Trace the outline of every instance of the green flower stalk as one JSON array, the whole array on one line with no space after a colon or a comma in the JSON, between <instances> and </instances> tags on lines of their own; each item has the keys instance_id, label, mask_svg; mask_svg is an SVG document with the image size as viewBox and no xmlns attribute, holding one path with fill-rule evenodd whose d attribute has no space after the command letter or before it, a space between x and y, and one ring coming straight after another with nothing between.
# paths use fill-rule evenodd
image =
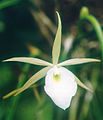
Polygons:
<instances>
[{"instance_id":1,"label":"green flower stalk","mask_svg":"<svg viewBox=\"0 0 103 120\"><path fill-rule=\"evenodd\" d=\"M31 77L22 87L11 92L3 97L4 99L9 97L9 96L13 95L15 96L19 94L30 87L32 85L38 81L45 76L45 84L44 89L48 96L50 96L50 97L57 106L65 110L67 108L71 105L70 104L72 98L76 93L77 89L77 85L78 85L84 88L90 92L92 93L93 91L89 88L84 85L72 72L67 69L61 66L63 66L74 65L86 63L91 62L99 62L101 61L97 59L85 58L80 58L70 59L60 63L58 63L59 55L60 57L61 43L61 20L58 12L56 12L58 17L58 27L56 35L53 46L52 53L52 63L50 63L46 61L36 58L26 57L17 57L8 59L3 61L4 62L12 61L23 62L33 64L35 65L46 66Z\"/></svg>"},{"instance_id":2,"label":"green flower stalk","mask_svg":"<svg viewBox=\"0 0 103 120\"><path fill-rule=\"evenodd\" d=\"M84 6L84 7L81 8L80 15L80 19L82 23L83 20L87 20L93 27L95 31L98 38L101 51L102 62L103 60L103 33L99 22L98 21L93 15L89 14L89 12L88 8Z\"/></svg>"}]
</instances>

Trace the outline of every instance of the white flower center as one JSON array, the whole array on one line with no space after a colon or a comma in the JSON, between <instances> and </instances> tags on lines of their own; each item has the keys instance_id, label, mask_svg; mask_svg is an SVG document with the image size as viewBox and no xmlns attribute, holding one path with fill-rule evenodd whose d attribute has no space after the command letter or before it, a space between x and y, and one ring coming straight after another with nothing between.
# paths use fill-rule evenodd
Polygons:
<instances>
[{"instance_id":1,"label":"white flower center","mask_svg":"<svg viewBox=\"0 0 103 120\"><path fill-rule=\"evenodd\" d=\"M60 73L59 69L58 69L56 65L55 67L54 65L53 70L54 75L59 75Z\"/></svg>"},{"instance_id":2,"label":"white flower center","mask_svg":"<svg viewBox=\"0 0 103 120\"><path fill-rule=\"evenodd\" d=\"M60 70L56 67L58 66L54 66L53 71L53 80L56 80L54 81L59 82L61 78Z\"/></svg>"}]
</instances>

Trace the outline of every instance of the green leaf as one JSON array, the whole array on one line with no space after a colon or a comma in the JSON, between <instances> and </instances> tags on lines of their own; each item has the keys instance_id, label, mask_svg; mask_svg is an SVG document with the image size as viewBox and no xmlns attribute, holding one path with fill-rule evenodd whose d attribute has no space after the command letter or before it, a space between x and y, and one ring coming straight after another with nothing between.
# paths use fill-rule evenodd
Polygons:
<instances>
[{"instance_id":1,"label":"green leaf","mask_svg":"<svg viewBox=\"0 0 103 120\"><path fill-rule=\"evenodd\" d=\"M56 12L58 17L58 27L56 35L53 46L52 53L52 57L53 65L56 65L58 62L59 57L60 53L61 45L61 20L58 12Z\"/></svg>"},{"instance_id":2,"label":"green leaf","mask_svg":"<svg viewBox=\"0 0 103 120\"><path fill-rule=\"evenodd\" d=\"M20 2L20 0L3 0L1 1L0 2L0 9L2 9L16 4Z\"/></svg>"},{"instance_id":3,"label":"green leaf","mask_svg":"<svg viewBox=\"0 0 103 120\"><path fill-rule=\"evenodd\" d=\"M93 93L93 92L94 91L89 88L84 84L74 75L77 83L78 85L90 92Z\"/></svg>"},{"instance_id":4,"label":"green leaf","mask_svg":"<svg viewBox=\"0 0 103 120\"><path fill-rule=\"evenodd\" d=\"M2 61L5 62L12 61L23 62L28 63L36 65L47 66L52 66L52 64L43 60L36 58L22 57L14 57L16 58L12 58L5 60Z\"/></svg>"},{"instance_id":5,"label":"green leaf","mask_svg":"<svg viewBox=\"0 0 103 120\"><path fill-rule=\"evenodd\" d=\"M84 58L76 58L74 59L70 59L65 61L58 64L57 66L62 66L73 65L86 63L91 62L100 62L100 60L98 59Z\"/></svg>"},{"instance_id":6,"label":"green leaf","mask_svg":"<svg viewBox=\"0 0 103 120\"><path fill-rule=\"evenodd\" d=\"M31 77L23 86L23 88L22 86L18 92L17 90L17 94L16 92L15 96L20 93L27 89L28 88L36 82L45 76L47 72L51 67L46 67L42 69Z\"/></svg>"}]
</instances>

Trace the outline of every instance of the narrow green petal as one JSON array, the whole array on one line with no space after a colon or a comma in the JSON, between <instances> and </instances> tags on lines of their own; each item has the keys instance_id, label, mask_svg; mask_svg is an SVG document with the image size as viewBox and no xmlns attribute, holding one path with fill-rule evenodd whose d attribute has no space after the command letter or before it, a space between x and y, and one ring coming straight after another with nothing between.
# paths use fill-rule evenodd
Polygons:
<instances>
[{"instance_id":1,"label":"narrow green petal","mask_svg":"<svg viewBox=\"0 0 103 120\"><path fill-rule=\"evenodd\" d=\"M74 75L77 83L78 85L90 92L93 93L93 90L92 90L85 85Z\"/></svg>"},{"instance_id":2,"label":"narrow green petal","mask_svg":"<svg viewBox=\"0 0 103 120\"><path fill-rule=\"evenodd\" d=\"M20 88L15 90L14 90L6 95L2 97L4 98L2 99L5 99L13 95L18 91L20 90Z\"/></svg>"},{"instance_id":3,"label":"narrow green petal","mask_svg":"<svg viewBox=\"0 0 103 120\"><path fill-rule=\"evenodd\" d=\"M58 12L56 12L58 17L58 27L56 35L53 46L52 53L52 57L53 65L56 65L58 62L59 57L60 53L61 45L61 20Z\"/></svg>"},{"instance_id":4,"label":"narrow green petal","mask_svg":"<svg viewBox=\"0 0 103 120\"><path fill-rule=\"evenodd\" d=\"M37 58L23 57L13 57L15 58L6 59L8 60L3 60L3 62L13 61L20 62L30 63L31 64L45 66L52 66L52 64L43 60Z\"/></svg>"},{"instance_id":5,"label":"narrow green petal","mask_svg":"<svg viewBox=\"0 0 103 120\"><path fill-rule=\"evenodd\" d=\"M84 58L76 58L74 59L70 59L65 61L58 64L57 66L62 66L73 65L86 63L91 62L100 62L100 60L98 59Z\"/></svg>"},{"instance_id":6,"label":"narrow green petal","mask_svg":"<svg viewBox=\"0 0 103 120\"><path fill-rule=\"evenodd\" d=\"M51 67L46 67L42 69L31 77L23 86L24 87L21 87L19 91L16 92L15 96L20 93L27 89L28 88L36 82L45 76L47 72Z\"/></svg>"},{"instance_id":7,"label":"narrow green petal","mask_svg":"<svg viewBox=\"0 0 103 120\"><path fill-rule=\"evenodd\" d=\"M4 98L2 99L5 99L15 94L16 95L22 92L28 88L33 84L39 80L46 75L47 71L51 68L50 67L46 67L44 68L32 76L24 85L24 86L18 89L14 90L6 95L2 97Z\"/></svg>"}]
</instances>

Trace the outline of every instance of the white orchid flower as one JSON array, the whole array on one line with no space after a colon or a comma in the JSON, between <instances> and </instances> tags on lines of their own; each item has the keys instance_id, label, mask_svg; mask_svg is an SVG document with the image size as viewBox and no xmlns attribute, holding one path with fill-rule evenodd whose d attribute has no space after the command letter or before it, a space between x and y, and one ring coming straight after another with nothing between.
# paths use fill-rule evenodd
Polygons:
<instances>
[{"instance_id":1,"label":"white orchid flower","mask_svg":"<svg viewBox=\"0 0 103 120\"><path fill-rule=\"evenodd\" d=\"M96 59L84 58L80 58L70 59L58 64L58 60L60 55L61 45L61 22L60 17L58 12L56 12L58 17L58 27L56 35L53 46L52 55L52 62L54 63L50 63L43 60L37 58L21 57L9 58L11 59L4 60L4 62L11 61L23 62L32 64L37 65L44 66L48 66L42 69L31 77L22 87L18 89L11 92L3 97L4 99L12 95L14 95L14 96L22 92L27 89L33 84L35 83L46 75L45 82L45 84L44 89L48 96L50 96L50 97L57 106L65 110L67 108L71 105L70 104L72 97L76 94L77 88L77 84L84 88L90 92L94 92L93 91L84 85L72 72L67 69L61 66L63 66L74 65L79 64L91 62L100 62L100 60Z\"/></svg>"}]
</instances>

